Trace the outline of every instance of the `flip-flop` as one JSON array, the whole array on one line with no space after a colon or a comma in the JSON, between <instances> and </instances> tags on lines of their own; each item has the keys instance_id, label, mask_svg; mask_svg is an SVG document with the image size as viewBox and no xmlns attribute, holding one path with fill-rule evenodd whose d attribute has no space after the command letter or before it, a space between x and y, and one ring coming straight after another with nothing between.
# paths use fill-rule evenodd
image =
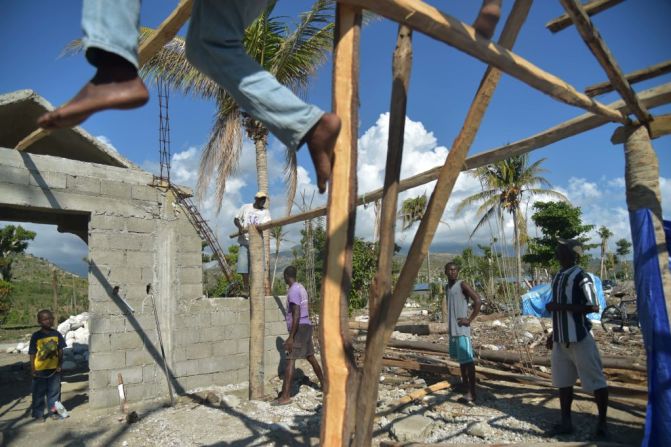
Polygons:
<instances>
[{"instance_id":1,"label":"flip-flop","mask_svg":"<svg viewBox=\"0 0 671 447\"><path fill-rule=\"evenodd\" d=\"M283 402L277 399L271 402L271 406L284 406L288 405L292 403L292 400L290 400Z\"/></svg>"},{"instance_id":2,"label":"flip-flop","mask_svg":"<svg viewBox=\"0 0 671 447\"><path fill-rule=\"evenodd\" d=\"M457 399L457 402L468 406L475 406L475 401L471 399L469 399L465 397L461 397Z\"/></svg>"}]
</instances>

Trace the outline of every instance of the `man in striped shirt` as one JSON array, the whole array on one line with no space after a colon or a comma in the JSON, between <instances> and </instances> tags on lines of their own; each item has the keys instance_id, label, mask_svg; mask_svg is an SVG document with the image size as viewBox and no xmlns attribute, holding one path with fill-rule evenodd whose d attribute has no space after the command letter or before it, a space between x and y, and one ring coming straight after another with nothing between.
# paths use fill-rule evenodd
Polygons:
<instances>
[{"instance_id":1,"label":"man in striped shirt","mask_svg":"<svg viewBox=\"0 0 671 447\"><path fill-rule=\"evenodd\" d=\"M600 356L594 340L590 332L591 324L587 317L587 313L598 312L599 308L594 284L590 276L577 265L578 256L582 254L582 246L576 239L560 239L554 253L562 268L555 276L552 283L552 301L545 306L552 315L553 323L553 333L547 338L547 347L552 350L552 374L553 384L559 388L561 415L561 422L547 434L551 436L573 433L571 417L571 405L573 398L573 386L579 376L583 390L594 393L599 415L595 434L596 438L605 438L607 434L606 416L608 401L608 389L602 368Z\"/></svg>"}]
</instances>

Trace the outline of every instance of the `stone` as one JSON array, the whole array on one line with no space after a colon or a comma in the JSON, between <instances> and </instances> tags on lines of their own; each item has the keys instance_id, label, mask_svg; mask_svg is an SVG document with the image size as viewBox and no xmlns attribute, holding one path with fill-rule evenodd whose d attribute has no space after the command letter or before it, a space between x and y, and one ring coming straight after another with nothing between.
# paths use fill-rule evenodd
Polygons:
<instances>
[{"instance_id":1,"label":"stone","mask_svg":"<svg viewBox=\"0 0 671 447\"><path fill-rule=\"evenodd\" d=\"M218 395L213 392L208 392L205 398L205 402L209 405L214 406L219 406L221 399Z\"/></svg>"},{"instance_id":2,"label":"stone","mask_svg":"<svg viewBox=\"0 0 671 447\"><path fill-rule=\"evenodd\" d=\"M474 436L481 438L485 438L489 434L490 430L489 426L485 423L481 422L476 423L472 424L467 427L466 431L469 435Z\"/></svg>"},{"instance_id":3,"label":"stone","mask_svg":"<svg viewBox=\"0 0 671 447\"><path fill-rule=\"evenodd\" d=\"M505 323L504 323L499 320L493 320L490 324L491 327L506 327Z\"/></svg>"},{"instance_id":4,"label":"stone","mask_svg":"<svg viewBox=\"0 0 671 447\"><path fill-rule=\"evenodd\" d=\"M392 435L400 442L413 441L424 438L429 434L433 421L434 420L421 415L413 415L406 418L402 418L392 425L391 430Z\"/></svg>"},{"instance_id":5,"label":"stone","mask_svg":"<svg viewBox=\"0 0 671 447\"><path fill-rule=\"evenodd\" d=\"M479 347L483 350L498 351L499 349L500 348L496 345L490 344L484 344Z\"/></svg>"}]
</instances>

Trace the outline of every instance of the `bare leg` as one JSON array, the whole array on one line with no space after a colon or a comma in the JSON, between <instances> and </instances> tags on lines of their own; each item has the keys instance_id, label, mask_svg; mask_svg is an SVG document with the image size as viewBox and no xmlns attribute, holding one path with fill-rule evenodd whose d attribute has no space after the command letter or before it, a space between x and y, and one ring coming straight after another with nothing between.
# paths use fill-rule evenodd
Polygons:
<instances>
[{"instance_id":1,"label":"bare leg","mask_svg":"<svg viewBox=\"0 0 671 447\"><path fill-rule=\"evenodd\" d=\"M471 401L471 402L475 402L476 398L476 384L475 371L475 367L473 362L472 362L465 365L466 373L468 377L468 390L467 399Z\"/></svg>"},{"instance_id":2,"label":"bare leg","mask_svg":"<svg viewBox=\"0 0 671 447\"><path fill-rule=\"evenodd\" d=\"M469 378L467 368L467 364L460 364L460 369L462 381L462 385L465 390L469 390Z\"/></svg>"},{"instance_id":3,"label":"bare leg","mask_svg":"<svg viewBox=\"0 0 671 447\"><path fill-rule=\"evenodd\" d=\"M502 0L483 0L481 8L473 26L480 35L487 39L491 39L495 30L501 14L501 6Z\"/></svg>"},{"instance_id":4,"label":"bare leg","mask_svg":"<svg viewBox=\"0 0 671 447\"><path fill-rule=\"evenodd\" d=\"M340 131L341 125L341 121L339 117L332 113L326 113L321 118L306 135L305 138L315 169L317 176L317 183L320 194L326 192L326 185L331 175L333 152L336 140Z\"/></svg>"},{"instance_id":5,"label":"bare leg","mask_svg":"<svg viewBox=\"0 0 671 447\"><path fill-rule=\"evenodd\" d=\"M242 278L243 282L244 292L249 293L249 274L247 273L241 273Z\"/></svg>"},{"instance_id":6,"label":"bare leg","mask_svg":"<svg viewBox=\"0 0 671 447\"><path fill-rule=\"evenodd\" d=\"M306 357L306 358L311 365L320 383L320 386L323 391L324 389L324 378L323 373L321 367L319 363L314 355L310 355Z\"/></svg>"},{"instance_id":7,"label":"bare leg","mask_svg":"<svg viewBox=\"0 0 671 447\"><path fill-rule=\"evenodd\" d=\"M290 392L293 378L295 359L287 359L287 364L285 370L283 381L283 385L281 394L278 399L278 403L282 404L286 403L290 401Z\"/></svg>"},{"instance_id":8,"label":"bare leg","mask_svg":"<svg viewBox=\"0 0 671 447\"><path fill-rule=\"evenodd\" d=\"M559 395L561 415L561 422L550 430L549 435L553 436L572 433L573 429L571 417L571 408L573 397L573 386L569 387L559 388Z\"/></svg>"},{"instance_id":9,"label":"bare leg","mask_svg":"<svg viewBox=\"0 0 671 447\"><path fill-rule=\"evenodd\" d=\"M48 112L40 117L37 122L39 126L46 129L65 128L72 127L81 123L94 113L108 109L128 109L140 107L146 103L149 97L148 91L140 78L134 65L117 55L97 49L98 53L96 59L97 71L94 77L67 103L54 111Z\"/></svg>"},{"instance_id":10,"label":"bare leg","mask_svg":"<svg viewBox=\"0 0 671 447\"><path fill-rule=\"evenodd\" d=\"M605 387L594 391L594 395L598 410L598 421L596 430L595 435L598 437L607 437L607 418L608 396L608 389L609 388Z\"/></svg>"}]
</instances>

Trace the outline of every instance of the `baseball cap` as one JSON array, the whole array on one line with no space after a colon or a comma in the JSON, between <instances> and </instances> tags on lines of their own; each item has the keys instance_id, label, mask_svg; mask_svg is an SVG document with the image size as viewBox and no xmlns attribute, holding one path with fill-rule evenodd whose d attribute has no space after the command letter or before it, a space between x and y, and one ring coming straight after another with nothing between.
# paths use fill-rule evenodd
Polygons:
<instances>
[{"instance_id":1,"label":"baseball cap","mask_svg":"<svg viewBox=\"0 0 671 447\"><path fill-rule=\"evenodd\" d=\"M583 250L582 243L575 239L570 239L558 238L558 243L568 248L568 250L578 255L583 255Z\"/></svg>"},{"instance_id":2,"label":"baseball cap","mask_svg":"<svg viewBox=\"0 0 671 447\"><path fill-rule=\"evenodd\" d=\"M267 194L263 191L259 191L255 194L255 198L267 198Z\"/></svg>"}]
</instances>

